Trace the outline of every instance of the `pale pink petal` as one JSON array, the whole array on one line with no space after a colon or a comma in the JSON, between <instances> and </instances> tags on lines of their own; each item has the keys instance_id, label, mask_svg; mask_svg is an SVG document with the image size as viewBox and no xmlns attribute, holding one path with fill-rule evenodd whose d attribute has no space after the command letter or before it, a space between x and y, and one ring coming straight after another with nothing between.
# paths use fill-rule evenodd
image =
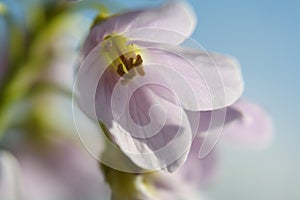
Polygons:
<instances>
[{"instance_id":1,"label":"pale pink petal","mask_svg":"<svg viewBox=\"0 0 300 200\"><path fill-rule=\"evenodd\" d=\"M127 36L131 38L161 43L179 44L193 33L196 23L196 18L194 13L190 6L182 2L173 2L164 4L160 7L156 8L132 11L122 14L113 16L93 27L84 46L84 56L88 53L108 35L117 34L122 34L127 33ZM148 28L156 28L165 30L164 35L160 31L146 32L143 30Z\"/></svg>"},{"instance_id":2,"label":"pale pink petal","mask_svg":"<svg viewBox=\"0 0 300 200\"><path fill-rule=\"evenodd\" d=\"M108 200L110 193L108 186L104 182L101 172L100 172L97 160L93 159L88 153L72 142L62 139L59 141L52 141L47 144L46 148L41 149L33 143L22 141L17 147L9 146L19 161L22 172L22 180L20 183L24 192L21 199L40 200L51 200L55 199L60 200L68 200L97 199L101 197Z\"/></svg>"},{"instance_id":3,"label":"pale pink petal","mask_svg":"<svg viewBox=\"0 0 300 200\"><path fill-rule=\"evenodd\" d=\"M123 129L119 124L115 123L114 124L110 131L113 136L115 141L124 153L137 165L145 169L153 171L154 170L166 169L169 171L174 171L184 162L189 149L192 138L191 130L189 128L187 120L185 116L183 123L182 121L183 126L181 126L173 122L172 123L172 118L167 118L167 120L163 127L154 135L150 137L142 132L140 137L133 136L128 132ZM167 111L169 107L165 107ZM175 162L176 161L180 159L181 161ZM181 159L182 157L185 159Z\"/></svg>"},{"instance_id":4,"label":"pale pink petal","mask_svg":"<svg viewBox=\"0 0 300 200\"><path fill-rule=\"evenodd\" d=\"M193 137L187 117L176 97L168 87L165 87L164 79L156 80L159 75L148 67L145 76L139 76L135 77L126 84L123 84L121 80L110 78L109 79L114 81L108 81L105 77L112 76L107 74L100 79L96 95L96 108L98 119L101 120L105 119L110 120L105 124L112 134L112 139L120 148L135 164L146 169L154 170L167 168L168 172L176 169L185 161L187 153ZM110 83L109 87L104 88L107 83Z\"/></svg>"},{"instance_id":5,"label":"pale pink petal","mask_svg":"<svg viewBox=\"0 0 300 200\"><path fill-rule=\"evenodd\" d=\"M198 159L204 160L208 157L210 157L210 155L220 139L223 132L224 127L225 127L233 121L241 118L241 113L237 110L229 106L230 107L215 110L211 111L197 111L199 112L186 111L190 124L192 132L193 130L193 135L197 135L192 145L195 150L195 145L196 143L198 154Z\"/></svg>"},{"instance_id":6,"label":"pale pink petal","mask_svg":"<svg viewBox=\"0 0 300 200\"><path fill-rule=\"evenodd\" d=\"M195 111L215 110L230 105L239 98L243 91L243 82L239 66L235 59L218 54L191 50L186 50L178 47L164 46L158 46L152 43L138 43L145 47L145 62L144 66L146 74L150 70L156 72L157 75L151 76L153 82L158 81L163 79L166 86L171 88L173 92L177 95L183 107L188 110Z\"/></svg>"},{"instance_id":7,"label":"pale pink petal","mask_svg":"<svg viewBox=\"0 0 300 200\"><path fill-rule=\"evenodd\" d=\"M258 148L262 148L268 145L272 141L273 131L273 126L272 122L270 118L264 110L260 107L252 103L245 100L239 100L230 107L236 111L240 112L241 117L233 121L226 126L223 133L224 138L234 142L237 146L252 148L256 149Z\"/></svg>"},{"instance_id":8,"label":"pale pink petal","mask_svg":"<svg viewBox=\"0 0 300 200\"><path fill-rule=\"evenodd\" d=\"M96 115L96 109L104 111L102 116L105 117L107 110L107 118L110 118L109 112L110 108L106 106L109 105L110 107L109 99L111 95L111 91L110 90L113 85L118 74L116 73L110 73L111 69L107 67L111 64L111 61L105 57L105 55L103 52L103 45L99 45L94 49L89 54L83 61L76 74L75 82L74 87L74 100L87 115L94 120L98 119ZM95 102L95 97L98 102L96 107ZM100 119L106 122L110 120Z\"/></svg>"},{"instance_id":9,"label":"pale pink petal","mask_svg":"<svg viewBox=\"0 0 300 200\"><path fill-rule=\"evenodd\" d=\"M112 95L115 85L118 81L120 78L118 74L114 71L112 73L111 69L107 69L103 74L100 79L97 87L97 91L95 95L95 110L97 115L97 119L103 123L108 127L111 127L113 118L112 114ZM118 101L122 101L123 98L120 95L118 99L117 97L118 104L122 104Z\"/></svg>"},{"instance_id":10,"label":"pale pink petal","mask_svg":"<svg viewBox=\"0 0 300 200\"><path fill-rule=\"evenodd\" d=\"M210 152L205 158L201 159L199 157L199 153L200 149L203 144L203 138L199 137L196 137L193 142L192 145L188 158L182 167L177 170L174 174L176 176L180 176L182 180L183 180L190 184L191 186L196 188L209 182L213 179L216 171L217 160L215 151Z\"/></svg>"},{"instance_id":11,"label":"pale pink petal","mask_svg":"<svg viewBox=\"0 0 300 200\"><path fill-rule=\"evenodd\" d=\"M193 132L197 132L194 134L196 135L197 133L198 137L205 137L207 132L218 129L221 133L225 127L229 124L235 120L239 120L242 116L242 114L236 109L231 106L228 107L211 111L186 111L186 112L188 116L191 128Z\"/></svg>"},{"instance_id":12,"label":"pale pink petal","mask_svg":"<svg viewBox=\"0 0 300 200\"><path fill-rule=\"evenodd\" d=\"M20 184L20 178L19 174L20 172L19 165L16 159L9 153L5 152L1 151L3 152L0 152L0 199L10 200L14 200L22 198L22 194Z\"/></svg>"}]
</instances>

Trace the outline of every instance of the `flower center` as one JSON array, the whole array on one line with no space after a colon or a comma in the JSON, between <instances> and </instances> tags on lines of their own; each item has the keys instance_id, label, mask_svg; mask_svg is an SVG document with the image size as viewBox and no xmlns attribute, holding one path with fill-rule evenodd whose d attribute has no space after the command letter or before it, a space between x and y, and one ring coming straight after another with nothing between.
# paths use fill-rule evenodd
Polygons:
<instances>
[{"instance_id":1,"label":"flower center","mask_svg":"<svg viewBox=\"0 0 300 200\"><path fill-rule=\"evenodd\" d=\"M113 69L119 76L123 78L122 82L125 83L132 79L134 77L138 74L142 76L146 75L145 74L142 64L143 64L143 59L140 53L140 49L138 49L136 45L132 44L128 44L127 39L124 37L120 35L109 35L104 38L104 40L102 44L102 51L108 60L110 64L109 67Z\"/></svg>"},{"instance_id":2,"label":"flower center","mask_svg":"<svg viewBox=\"0 0 300 200\"><path fill-rule=\"evenodd\" d=\"M138 54L133 57L127 56L125 53L118 58L118 64L116 70L117 73L122 77L131 79L132 78L136 75L136 71L139 74L143 76L144 74L144 72L142 68L143 59L142 59L141 55Z\"/></svg>"}]
</instances>

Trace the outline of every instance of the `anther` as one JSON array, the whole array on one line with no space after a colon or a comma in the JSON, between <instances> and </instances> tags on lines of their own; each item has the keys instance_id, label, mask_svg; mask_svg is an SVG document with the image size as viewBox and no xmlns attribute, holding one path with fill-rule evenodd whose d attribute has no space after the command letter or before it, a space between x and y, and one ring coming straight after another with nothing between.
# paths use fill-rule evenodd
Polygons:
<instances>
[{"instance_id":1,"label":"anther","mask_svg":"<svg viewBox=\"0 0 300 200\"><path fill-rule=\"evenodd\" d=\"M136 66L140 66L143 62L142 57L139 55L137 55L136 59L133 65Z\"/></svg>"},{"instance_id":2,"label":"anther","mask_svg":"<svg viewBox=\"0 0 300 200\"><path fill-rule=\"evenodd\" d=\"M127 69L128 64L127 60L124 55L121 55L120 58L121 60Z\"/></svg>"},{"instance_id":3,"label":"anther","mask_svg":"<svg viewBox=\"0 0 300 200\"><path fill-rule=\"evenodd\" d=\"M134 61L132 57L129 59L130 67L130 69L134 67Z\"/></svg>"},{"instance_id":4,"label":"anther","mask_svg":"<svg viewBox=\"0 0 300 200\"><path fill-rule=\"evenodd\" d=\"M128 60L125 55L121 55L119 58L121 62L122 63L119 63L116 70L119 75L125 79L129 80L133 78L137 73L142 76L146 75L142 67L143 60L141 56L142 55L136 55L136 58L130 57ZM134 67L134 71L133 69Z\"/></svg>"},{"instance_id":5,"label":"anther","mask_svg":"<svg viewBox=\"0 0 300 200\"><path fill-rule=\"evenodd\" d=\"M117 68L117 70L116 70L119 75L122 76L125 74L124 70L123 69L123 65L120 63Z\"/></svg>"}]
</instances>

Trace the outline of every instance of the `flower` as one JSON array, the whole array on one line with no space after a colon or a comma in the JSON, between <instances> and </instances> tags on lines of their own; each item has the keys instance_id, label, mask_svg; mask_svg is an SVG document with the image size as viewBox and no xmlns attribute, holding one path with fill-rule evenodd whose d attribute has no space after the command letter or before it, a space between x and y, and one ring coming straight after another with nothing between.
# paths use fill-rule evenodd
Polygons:
<instances>
[{"instance_id":1,"label":"flower","mask_svg":"<svg viewBox=\"0 0 300 200\"><path fill-rule=\"evenodd\" d=\"M54 200L52 199L62 200L103 199L109 199L110 193L108 186L103 182L103 178L98 166L97 161L92 158L73 141L69 141L61 137L47 141L42 147L39 143L30 142L26 139L18 137L23 134L15 135L6 139L3 144L16 158L15 160L11 154L1 154L0 177L0 199L13 199L36 200ZM14 138L18 138L18 143Z\"/></svg>"},{"instance_id":2,"label":"flower","mask_svg":"<svg viewBox=\"0 0 300 200\"><path fill-rule=\"evenodd\" d=\"M193 130L192 124L199 121L199 114L189 116L189 112L197 112L214 110L226 107L234 103L241 96L243 89L243 82L238 63L233 58L223 55L179 47L192 33L196 24L195 15L190 7L182 2L175 2L165 4L158 8L133 11L105 19L93 27L84 45L83 52L83 61L76 76L75 93L77 97L77 101L84 112L88 114L93 120L98 121L109 130L109 139L138 166L147 170L153 170L166 169L171 172L183 164L187 157L191 143L196 134L197 129Z\"/></svg>"}]
</instances>

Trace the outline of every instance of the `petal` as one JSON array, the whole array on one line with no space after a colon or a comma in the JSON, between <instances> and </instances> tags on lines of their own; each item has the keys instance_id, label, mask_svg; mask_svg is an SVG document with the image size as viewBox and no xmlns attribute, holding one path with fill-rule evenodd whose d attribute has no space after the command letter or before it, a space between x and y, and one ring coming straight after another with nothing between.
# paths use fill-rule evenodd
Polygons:
<instances>
[{"instance_id":1,"label":"petal","mask_svg":"<svg viewBox=\"0 0 300 200\"><path fill-rule=\"evenodd\" d=\"M217 129L221 131L223 131L224 126L225 127L232 122L236 120L239 120L242 116L242 114L237 110L231 106L228 107L211 111L198 111L193 112L191 111L186 111L190 124L192 131L193 131L197 132L194 134L199 136L197 137L204 137L208 131Z\"/></svg>"},{"instance_id":2,"label":"petal","mask_svg":"<svg viewBox=\"0 0 300 200\"><path fill-rule=\"evenodd\" d=\"M117 73L112 73L110 69L107 69L103 74L100 79L97 87L97 91L95 95L95 101L96 105L95 106L97 117L97 119L106 125L106 126L111 127L111 123L113 119L112 106L112 94L114 90L115 85L118 81L120 79ZM119 97L120 98L116 98L118 102L123 100Z\"/></svg>"},{"instance_id":3,"label":"petal","mask_svg":"<svg viewBox=\"0 0 300 200\"><path fill-rule=\"evenodd\" d=\"M176 171L174 175L176 176L180 176L183 180L190 183L191 187L195 187L196 188L210 181L213 179L216 169L217 162L216 155L215 151L210 152L205 158L201 159L199 157L199 152L203 143L203 138L197 136L193 142L188 158L184 165L177 171Z\"/></svg>"},{"instance_id":4,"label":"petal","mask_svg":"<svg viewBox=\"0 0 300 200\"><path fill-rule=\"evenodd\" d=\"M24 188L24 199L37 200L43 199L44 200L62 199L71 200L94 199L99 198L100 193L103 199L109 199L109 188L104 182L103 178L99 170L98 162L89 155L73 142L60 139L47 143L47 148L42 151L33 143L27 143L22 140L18 148L13 150L20 163L23 174L23 178L21 184Z\"/></svg>"},{"instance_id":5,"label":"petal","mask_svg":"<svg viewBox=\"0 0 300 200\"><path fill-rule=\"evenodd\" d=\"M96 108L100 106L99 110L105 109L104 111L110 110L110 107L107 108L106 105L111 105L106 103L107 97L111 96L110 88L114 86L115 78L116 73L110 73L110 69L108 67L111 63L105 56L105 55L102 51L103 45L101 44L94 49L89 54L83 61L77 72L74 87L74 101L79 104L80 108L92 119L97 120L96 112ZM95 98L100 101L95 108Z\"/></svg>"},{"instance_id":6,"label":"petal","mask_svg":"<svg viewBox=\"0 0 300 200\"><path fill-rule=\"evenodd\" d=\"M238 145L243 147L254 148L253 149L266 147L267 145L271 143L273 134L273 125L271 120L267 113L258 106L250 102L243 100L239 100L230 107L236 111L240 112L241 117L233 121L226 126L224 130L223 135L225 138L234 142Z\"/></svg>"},{"instance_id":7,"label":"petal","mask_svg":"<svg viewBox=\"0 0 300 200\"><path fill-rule=\"evenodd\" d=\"M176 98L172 92L161 84L163 82L147 82L147 79L143 77L137 77L126 85L120 84L116 84L111 97L112 101L111 103L113 115L113 119L134 137L147 138L154 136L164 125L169 125L180 126L181 123L185 114L183 109L179 106Z\"/></svg>"},{"instance_id":8,"label":"petal","mask_svg":"<svg viewBox=\"0 0 300 200\"><path fill-rule=\"evenodd\" d=\"M149 170L166 169L169 171L175 170L185 162L187 156L182 154L187 154L192 140L192 134L188 120L184 111L178 103L176 97L168 88L164 87L163 79L158 82L153 82L152 77L158 76L151 71L147 71L145 76L135 77L125 85L119 80L107 90L105 95L104 87L105 80L100 84L101 88L98 88L96 99L97 115L101 117L101 114L105 115L99 119L104 119L106 115L107 120L115 121L112 127L110 122L104 124L109 128L115 142L126 155L136 164L141 167ZM108 101L104 102L107 96Z\"/></svg>"},{"instance_id":9,"label":"petal","mask_svg":"<svg viewBox=\"0 0 300 200\"><path fill-rule=\"evenodd\" d=\"M20 198L21 193L21 189L19 183L19 166L16 159L10 154L5 152L0 152L0 199L10 200L14 200Z\"/></svg>"},{"instance_id":10,"label":"petal","mask_svg":"<svg viewBox=\"0 0 300 200\"><path fill-rule=\"evenodd\" d=\"M144 169L153 171L156 170L166 169L171 172L175 170L183 163L181 158L183 157L186 158L185 154L188 152L192 139L191 132L188 125L181 127L180 124L172 124L168 118L165 125L156 134L151 137L134 137L129 133L124 130L121 126L114 122L114 126L109 130L114 137L115 141L123 152L132 160L135 164ZM183 124L188 124L187 118L184 118ZM180 159L181 159L179 162L174 162Z\"/></svg>"},{"instance_id":11,"label":"petal","mask_svg":"<svg viewBox=\"0 0 300 200\"><path fill-rule=\"evenodd\" d=\"M156 8L139 10L129 12L119 15L113 16L106 20L93 27L84 46L84 56L90 51L108 35L116 34L122 34L127 32L127 36L137 39L148 41L150 40L154 42L163 43L179 44L187 37L191 35L195 27L196 23L196 18L194 13L190 6L185 3L181 2L165 3L160 7ZM154 28L167 30L163 36L161 31L154 31L150 34L147 28ZM170 35L171 31L173 31L173 35ZM181 37L178 37L180 33Z\"/></svg>"},{"instance_id":12,"label":"petal","mask_svg":"<svg viewBox=\"0 0 300 200\"><path fill-rule=\"evenodd\" d=\"M224 108L211 111L204 111L196 112L186 111L190 124L191 128L193 132L193 135L197 135L193 144L193 148L195 148L195 142L197 145L198 155L199 159L204 160L209 157L222 135L224 127L225 127L232 122L241 118L242 116L240 112L235 109L231 107L226 107L228 108Z\"/></svg>"},{"instance_id":13,"label":"petal","mask_svg":"<svg viewBox=\"0 0 300 200\"><path fill-rule=\"evenodd\" d=\"M238 63L232 58L223 55L192 50L182 48L173 46L165 46L144 42L140 42L139 45L143 45L145 54L144 63L146 74L147 74L146 67L150 66L151 70L155 70L157 75L151 77L155 81L159 79L163 79L167 86L172 88L174 93L178 96L183 107L188 110L195 111L215 110L216 109L223 108L234 103L239 98L243 91L243 82L242 77Z\"/></svg>"}]
</instances>

